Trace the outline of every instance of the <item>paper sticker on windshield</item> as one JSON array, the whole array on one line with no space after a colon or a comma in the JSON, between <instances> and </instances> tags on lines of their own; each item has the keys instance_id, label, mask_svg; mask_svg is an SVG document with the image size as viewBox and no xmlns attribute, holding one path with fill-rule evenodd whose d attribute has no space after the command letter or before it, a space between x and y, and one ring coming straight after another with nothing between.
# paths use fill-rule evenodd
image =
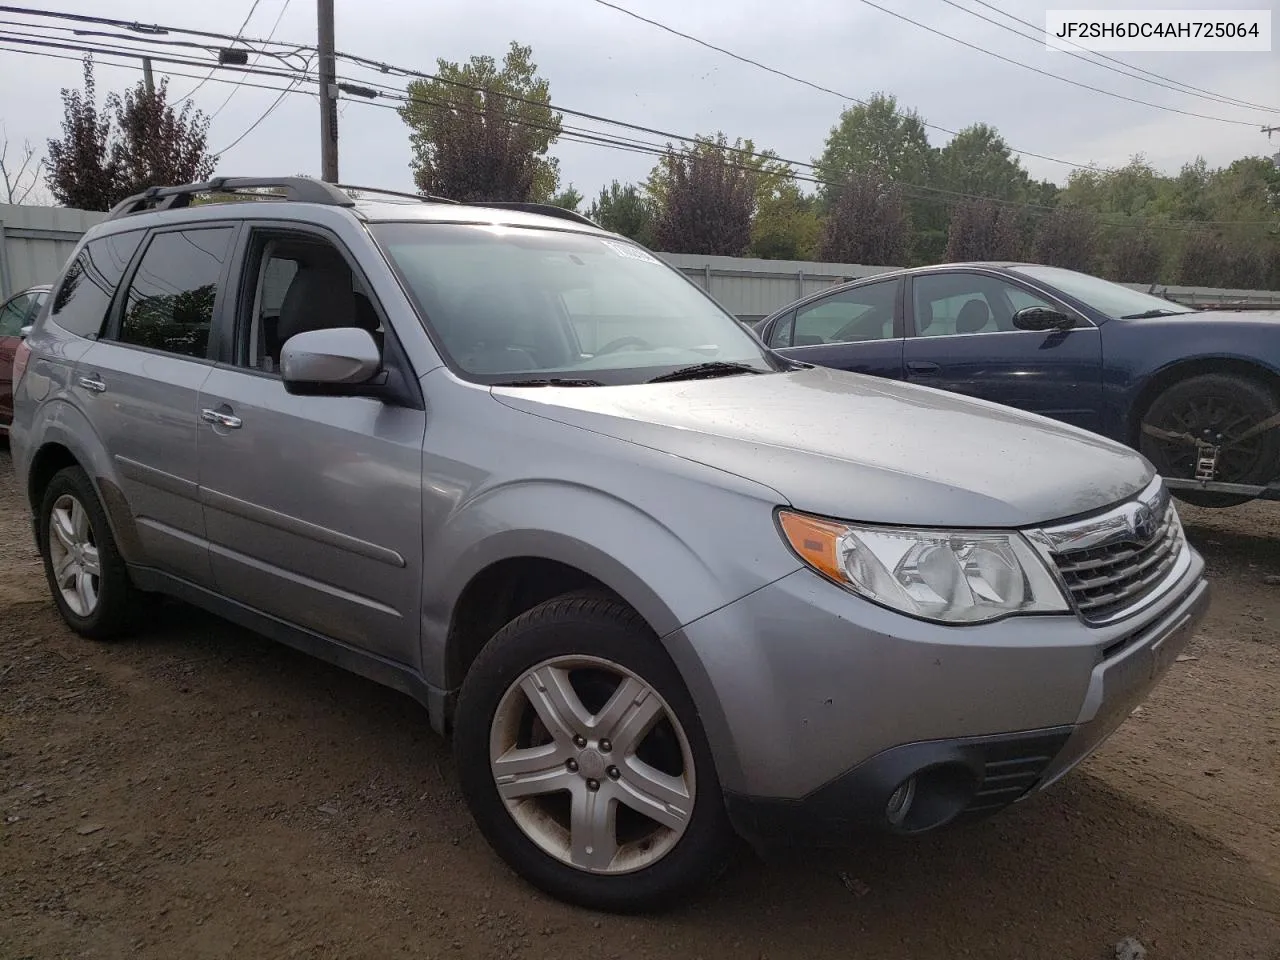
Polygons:
<instances>
[{"instance_id":1,"label":"paper sticker on windshield","mask_svg":"<svg viewBox=\"0 0 1280 960\"><path fill-rule=\"evenodd\" d=\"M617 255L622 257L655 264L660 262L647 252L637 246L607 239L602 239L602 243Z\"/></svg>"}]
</instances>

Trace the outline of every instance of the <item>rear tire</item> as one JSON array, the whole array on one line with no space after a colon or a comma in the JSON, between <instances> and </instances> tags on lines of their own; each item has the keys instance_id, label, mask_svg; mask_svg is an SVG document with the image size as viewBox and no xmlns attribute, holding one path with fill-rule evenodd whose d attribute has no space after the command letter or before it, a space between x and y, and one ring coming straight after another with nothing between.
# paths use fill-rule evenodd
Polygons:
<instances>
[{"instance_id":1,"label":"rear tire","mask_svg":"<svg viewBox=\"0 0 1280 960\"><path fill-rule=\"evenodd\" d=\"M1174 383L1155 398L1142 417L1141 424L1228 444L1220 454L1217 479L1221 482L1264 485L1280 478L1280 427L1271 427L1238 444L1231 443L1250 428L1280 413L1280 402L1273 391L1255 379L1234 374L1212 373L1194 376ZM1193 479L1195 474L1196 448L1190 444L1156 438L1145 432L1140 433L1139 449L1166 478ZM1218 508L1238 505L1253 500L1251 496L1191 489L1172 491L1178 499L1196 506Z\"/></svg>"},{"instance_id":2,"label":"rear tire","mask_svg":"<svg viewBox=\"0 0 1280 960\"><path fill-rule=\"evenodd\" d=\"M560 900L614 913L647 911L669 905L716 879L728 861L734 840L710 751L693 703L675 666L642 619L622 602L606 597L571 594L542 603L505 626L485 646L466 676L455 715L454 748L463 793L482 833L497 853L521 877Z\"/></svg>"},{"instance_id":3,"label":"rear tire","mask_svg":"<svg viewBox=\"0 0 1280 960\"><path fill-rule=\"evenodd\" d=\"M56 605L65 622L78 634L94 640L114 639L128 630L137 595L116 545L104 511L88 476L79 466L63 468L51 479L42 497L38 519L39 543L47 579Z\"/></svg>"}]
</instances>

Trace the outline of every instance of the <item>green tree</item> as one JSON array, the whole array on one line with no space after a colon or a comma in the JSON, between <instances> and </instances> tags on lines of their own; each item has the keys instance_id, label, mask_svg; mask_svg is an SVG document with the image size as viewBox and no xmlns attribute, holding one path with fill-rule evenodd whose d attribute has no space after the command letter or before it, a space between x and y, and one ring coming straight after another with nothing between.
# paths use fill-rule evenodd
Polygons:
<instances>
[{"instance_id":1,"label":"green tree","mask_svg":"<svg viewBox=\"0 0 1280 960\"><path fill-rule=\"evenodd\" d=\"M1004 200L1024 200L1031 182L1029 176L1009 146L994 128L981 122L961 130L937 155L935 182L941 187L950 191Z\"/></svg>"},{"instance_id":2,"label":"green tree","mask_svg":"<svg viewBox=\"0 0 1280 960\"><path fill-rule=\"evenodd\" d=\"M823 223L818 213L816 197L802 193L794 180L783 180L764 196L759 197L756 214L752 227L750 252L752 256L768 259L812 260L817 257L822 235Z\"/></svg>"},{"instance_id":3,"label":"green tree","mask_svg":"<svg viewBox=\"0 0 1280 960\"><path fill-rule=\"evenodd\" d=\"M559 177L557 160L546 154L561 132L562 116L550 107L549 82L538 76L531 48L512 42L500 69L492 57L475 55L464 65L438 59L436 80L416 79L406 88L410 99L398 112L410 129L414 180L421 192L463 200L546 201L555 194Z\"/></svg>"},{"instance_id":4,"label":"green tree","mask_svg":"<svg viewBox=\"0 0 1280 960\"><path fill-rule=\"evenodd\" d=\"M585 198L571 183L569 187L552 197L549 202L553 205L571 211L577 212L581 204Z\"/></svg>"},{"instance_id":5,"label":"green tree","mask_svg":"<svg viewBox=\"0 0 1280 960\"><path fill-rule=\"evenodd\" d=\"M627 237L646 246L651 246L653 237L653 211L651 203L641 189L632 184L622 185L614 179L608 187L603 188L588 210L587 215L604 228Z\"/></svg>"},{"instance_id":6,"label":"green tree","mask_svg":"<svg viewBox=\"0 0 1280 960\"><path fill-rule=\"evenodd\" d=\"M857 105L843 111L826 139L823 151L815 163L818 178L827 182L819 190L825 205L833 203L840 188L854 175L875 177L879 181L919 185L928 184L932 178L934 158L921 117L914 110L900 111L895 97L876 92L865 105Z\"/></svg>"},{"instance_id":7,"label":"green tree","mask_svg":"<svg viewBox=\"0 0 1280 960\"><path fill-rule=\"evenodd\" d=\"M1125 166L1107 170L1088 169L1072 171L1061 194L1062 200L1102 215L1117 215L1125 217L1147 217L1167 206L1171 189L1168 178L1164 177L1141 156L1137 154Z\"/></svg>"}]
</instances>

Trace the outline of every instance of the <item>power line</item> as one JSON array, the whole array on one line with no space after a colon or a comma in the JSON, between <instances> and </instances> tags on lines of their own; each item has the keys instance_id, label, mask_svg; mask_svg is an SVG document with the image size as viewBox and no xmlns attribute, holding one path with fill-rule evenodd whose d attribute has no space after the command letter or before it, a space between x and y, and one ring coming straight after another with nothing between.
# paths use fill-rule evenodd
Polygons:
<instances>
[{"instance_id":1,"label":"power line","mask_svg":"<svg viewBox=\"0 0 1280 960\"><path fill-rule=\"evenodd\" d=\"M284 99L287 94L295 92L302 81L301 79L280 91L280 93L265 111L239 136L224 148L216 152L215 156L220 156L236 146L258 127L265 120L269 117ZM239 84L233 88L232 93L241 88Z\"/></svg>"},{"instance_id":2,"label":"power line","mask_svg":"<svg viewBox=\"0 0 1280 960\"><path fill-rule=\"evenodd\" d=\"M278 28L281 21L290 4L290 0L284 0L276 19L267 37L266 42L270 42L274 36L275 32ZM210 122L216 118L229 103L238 91L238 87L233 87L221 104L209 115ZM256 66L259 63L263 53L257 53L252 65ZM274 104L263 116L258 122L265 118L274 108ZM303 69L309 69L310 63L309 58ZM239 142L239 138L233 145ZM254 127L250 127L251 132ZM249 131L246 131L246 136Z\"/></svg>"},{"instance_id":3,"label":"power line","mask_svg":"<svg viewBox=\"0 0 1280 960\"><path fill-rule=\"evenodd\" d=\"M794 75L738 54L640 15L604 0L594 0L605 6L738 60L843 100L866 106L866 101ZM139 28L144 32L168 32L171 28L158 25L142 26L135 22L102 17L0 5L0 12L9 12L49 18L61 18L131 29ZM338 53L340 57L388 72L428 79L438 79L432 75L397 67L369 58ZM1074 168L1096 170L1101 169L1095 164L1079 163L1021 148L1011 147L1016 153ZM182 28L178 31L193 36L208 37L259 45L265 45L269 42L258 38L235 37L226 34ZM306 50L314 52L317 48L313 45L286 43L277 40L275 44L297 51ZM957 135L958 131L922 120L923 126L951 136Z\"/></svg>"},{"instance_id":4,"label":"power line","mask_svg":"<svg viewBox=\"0 0 1280 960\"><path fill-rule=\"evenodd\" d=\"M1099 51L1088 51L1099 58L1157 79L1184 88L1186 92L1207 97L1237 106L1271 112L1280 112L1280 108L1262 105L1216 93L1146 69L1111 56ZM972 0L972 2L1037 31L1041 29L1037 24L1011 13L985 0ZM1066 41L1072 46L1083 51L1088 49L1073 41Z\"/></svg>"},{"instance_id":5,"label":"power line","mask_svg":"<svg viewBox=\"0 0 1280 960\"><path fill-rule=\"evenodd\" d=\"M863 4L936 35L1009 64L1017 66L1037 74L1117 99L1152 108L1196 118L1236 125L1254 127L1257 123L1197 113L1138 99L1044 70L1035 66L1000 54L932 27L870 0L858 0Z\"/></svg>"},{"instance_id":6,"label":"power line","mask_svg":"<svg viewBox=\"0 0 1280 960\"><path fill-rule=\"evenodd\" d=\"M1158 79L1152 79L1126 69L1100 62L1074 52L1067 50L1062 52L1071 57L1089 65L1109 70L1118 74L1185 95L1190 92ZM1029 34L1017 28L996 20L953 0L940 0L945 4L1039 45L1043 45L1043 38L1038 35ZM1199 93L1191 93L1191 95L1217 103L1233 106L1242 105L1213 94ZM1270 108L1258 106L1249 108L1280 113ZM1086 50L1078 44L1071 44ZM1123 65L1121 61L1113 61Z\"/></svg>"},{"instance_id":7,"label":"power line","mask_svg":"<svg viewBox=\"0 0 1280 960\"><path fill-rule=\"evenodd\" d=\"M48 52L44 50L34 50L21 47L0 47L0 51L80 63L83 57ZM281 87L254 83L215 75L210 81L215 83L240 84L246 87L279 92ZM144 54L134 53L121 53L111 50L98 50L90 48L67 47L104 56L139 58ZM248 71L254 76L282 77L291 76L272 71L256 71ZM175 76L192 79L201 79L200 74L165 71ZM130 64L103 61L102 65L112 67L130 67ZM0 43L16 43L20 42L0 35ZM203 68L207 63L193 64ZM163 62L182 62L167 60Z\"/></svg>"},{"instance_id":8,"label":"power line","mask_svg":"<svg viewBox=\"0 0 1280 960\"><path fill-rule=\"evenodd\" d=\"M260 0L252 0L250 8L236 33L233 43L239 41L240 37L259 5ZM209 76L202 80L190 91L184 96L175 102L175 106L189 99L213 77L214 70L211 70Z\"/></svg>"},{"instance_id":9,"label":"power line","mask_svg":"<svg viewBox=\"0 0 1280 960\"><path fill-rule=\"evenodd\" d=\"M442 82L449 85L543 107L613 126L618 126L682 142L698 142L698 138L631 123L581 111L575 111L512 94L504 93L399 67L362 57L340 54L343 58L387 72L394 72ZM581 128L570 127L561 135L568 140L656 156L665 154L670 147ZM957 202L963 200L983 200L1018 208L1045 211L1054 209L1044 205L962 193L924 185L897 183L896 185L918 199L946 199L939 202ZM222 64L212 64L214 74L221 69L237 73L289 79L290 87L282 88L213 77L216 82L242 83L278 92L280 101L298 83L314 79L307 75L258 67L248 68ZM94 52L117 57L143 55L135 51L104 50L81 45L0 37L0 40L16 43L31 43L42 46ZM727 146L718 148L725 152L755 159L770 160L783 165L816 169L813 164L785 159L776 155ZM1164 220L1152 222L1158 226L1272 225L1272 221L1192 221ZM372 84L393 94L401 103L420 102L470 112L463 106L410 95L384 84ZM839 184L790 171L790 176L802 182L831 186ZM208 61L182 60L171 57L156 57L159 61L206 67ZM11 51L69 59L75 58L27 50ZM506 118L507 122L529 126L543 126L514 118ZM730 164L741 169L753 170L757 168ZM251 128L256 128L265 118L264 114ZM375 104L390 109L399 109L389 105Z\"/></svg>"},{"instance_id":10,"label":"power line","mask_svg":"<svg viewBox=\"0 0 1280 960\"><path fill-rule=\"evenodd\" d=\"M721 54L810 88L865 107L869 105L867 101L769 65L744 55L737 53L606 0L592 0L600 5ZM1100 168L1093 164L1084 164L1011 146L1010 149L1019 154L1074 168L1096 170ZM929 122L920 120L924 127L952 136L958 135L958 131Z\"/></svg>"},{"instance_id":11,"label":"power line","mask_svg":"<svg viewBox=\"0 0 1280 960\"><path fill-rule=\"evenodd\" d=\"M967 201L986 201L1011 208L1046 213L1057 209L1047 205L963 193L930 186L893 181L892 185L897 186L914 199L951 204ZM636 140L620 141L614 136L567 126L568 133L561 133L558 138L582 143L602 145L621 150L662 157L671 151L669 146ZM1165 219L1149 222L1152 226L1172 228L1237 225L1275 226L1274 221L1222 221ZM421 103L445 108L476 117L486 116L483 112L463 105L405 94L393 98L408 103ZM780 164L816 169L814 165L727 146L716 146L723 152L743 154L753 158L771 160ZM790 178L805 183L836 187L843 186L838 182L790 170ZM554 126L507 116L504 122L544 130L555 130ZM728 168L757 173L759 168L739 162L725 161ZM1100 216L1098 221L1109 226L1127 226L1133 218L1111 222ZM371 104L384 109L400 109L389 104ZM689 142L691 138L678 138Z\"/></svg>"}]
</instances>

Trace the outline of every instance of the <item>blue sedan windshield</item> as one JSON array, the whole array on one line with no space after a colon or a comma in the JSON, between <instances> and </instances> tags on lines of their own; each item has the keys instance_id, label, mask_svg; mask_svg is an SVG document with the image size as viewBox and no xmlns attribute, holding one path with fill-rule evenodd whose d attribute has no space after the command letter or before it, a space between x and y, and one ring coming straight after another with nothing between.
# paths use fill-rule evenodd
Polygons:
<instances>
[{"instance_id":1,"label":"blue sedan windshield","mask_svg":"<svg viewBox=\"0 0 1280 960\"><path fill-rule=\"evenodd\" d=\"M1194 309L1099 278L1063 268L1038 265L1019 265L1011 268L1043 282L1079 300L1110 318L1136 318L1197 312Z\"/></svg>"}]
</instances>

